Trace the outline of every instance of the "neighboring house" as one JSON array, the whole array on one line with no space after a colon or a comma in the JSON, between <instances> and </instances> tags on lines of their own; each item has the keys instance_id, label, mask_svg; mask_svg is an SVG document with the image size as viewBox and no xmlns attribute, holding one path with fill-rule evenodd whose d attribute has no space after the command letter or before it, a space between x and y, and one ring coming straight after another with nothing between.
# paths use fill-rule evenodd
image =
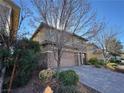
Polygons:
<instances>
[{"instance_id":1,"label":"neighboring house","mask_svg":"<svg viewBox=\"0 0 124 93\"><path fill-rule=\"evenodd\" d=\"M5 29L8 31L8 35L10 35L12 37L16 37L17 32L18 28L20 14L20 10L19 6L18 6L13 2L10 0L2 0L0 3L0 30L3 29L7 28Z\"/></svg>"},{"instance_id":2,"label":"neighboring house","mask_svg":"<svg viewBox=\"0 0 124 93\"><path fill-rule=\"evenodd\" d=\"M86 44L87 40L86 39L76 35L74 35L71 33L66 31L65 30L63 34L64 45L62 57L60 65L62 67L77 66L79 66L85 63L83 62L86 62ZM41 59L41 63L45 63L47 66L48 67L57 67L57 61L56 63L55 58L52 47L54 45L56 45L56 35L59 35L61 32L61 30L56 29L43 23L41 23L41 24L37 30L33 35L31 39L34 41L38 41L41 45L43 49L42 50L44 51L42 51L44 55L44 57L42 54Z\"/></svg>"},{"instance_id":3,"label":"neighboring house","mask_svg":"<svg viewBox=\"0 0 124 93\"><path fill-rule=\"evenodd\" d=\"M121 53L121 58L124 59L124 53Z\"/></svg>"},{"instance_id":4,"label":"neighboring house","mask_svg":"<svg viewBox=\"0 0 124 93\"><path fill-rule=\"evenodd\" d=\"M91 59L92 58L96 58L100 60L104 60L104 58L102 54L102 50L96 45L92 43L88 43L87 46L87 60Z\"/></svg>"}]
</instances>

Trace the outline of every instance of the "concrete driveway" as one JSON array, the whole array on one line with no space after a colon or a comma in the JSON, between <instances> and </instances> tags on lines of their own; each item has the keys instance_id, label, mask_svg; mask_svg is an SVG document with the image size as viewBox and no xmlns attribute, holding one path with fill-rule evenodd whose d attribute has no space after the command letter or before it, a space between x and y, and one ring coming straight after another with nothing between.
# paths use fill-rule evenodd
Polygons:
<instances>
[{"instance_id":1,"label":"concrete driveway","mask_svg":"<svg viewBox=\"0 0 124 93\"><path fill-rule=\"evenodd\" d=\"M64 70L68 69L72 69L76 71L76 72L79 76L80 78L80 82L84 84L85 84L85 85L97 90L102 93L124 93L124 74L119 73L110 71L111 70L107 70L103 68L95 68L91 66L84 66L86 65L78 67L65 68Z\"/></svg>"}]
</instances>

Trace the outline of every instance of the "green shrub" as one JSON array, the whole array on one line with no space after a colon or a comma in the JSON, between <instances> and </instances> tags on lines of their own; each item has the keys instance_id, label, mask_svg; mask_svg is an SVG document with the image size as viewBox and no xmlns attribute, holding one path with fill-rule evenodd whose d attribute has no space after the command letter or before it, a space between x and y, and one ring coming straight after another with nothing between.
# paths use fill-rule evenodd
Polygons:
<instances>
[{"instance_id":1,"label":"green shrub","mask_svg":"<svg viewBox=\"0 0 124 93\"><path fill-rule=\"evenodd\" d=\"M1 48L0 49L0 58L5 57L11 56L10 55L10 50L5 49Z\"/></svg>"},{"instance_id":2,"label":"green shrub","mask_svg":"<svg viewBox=\"0 0 124 93\"><path fill-rule=\"evenodd\" d=\"M94 65L95 67L100 68L101 66L105 66L105 62L103 60L99 60L96 58L91 58L89 61L90 66L91 65Z\"/></svg>"},{"instance_id":3,"label":"green shrub","mask_svg":"<svg viewBox=\"0 0 124 93\"><path fill-rule=\"evenodd\" d=\"M48 69L46 70L44 70L40 71L39 75L39 79L40 79L42 83L46 83L50 81L51 81L51 80L55 74L55 71Z\"/></svg>"},{"instance_id":4,"label":"green shrub","mask_svg":"<svg viewBox=\"0 0 124 93\"><path fill-rule=\"evenodd\" d=\"M103 66L107 66L106 65L106 63L108 63L103 60L99 60L99 65Z\"/></svg>"},{"instance_id":5,"label":"green shrub","mask_svg":"<svg viewBox=\"0 0 124 93\"><path fill-rule=\"evenodd\" d=\"M5 79L8 79L8 81L5 81L4 86L7 87L8 87L9 82L13 67L13 65L15 62L15 58L17 58L16 65L16 70L14 75L13 86L11 87L15 88L20 87L26 85L31 78L32 77L32 73L36 68L38 64L38 60L37 56L38 58L37 54L38 56L40 51L40 46L37 42L31 41L27 39L23 39L18 41L17 42L14 47L13 50L13 52L9 58L12 59L7 63L6 70L7 70L5 75Z\"/></svg>"},{"instance_id":6,"label":"green shrub","mask_svg":"<svg viewBox=\"0 0 124 93\"><path fill-rule=\"evenodd\" d=\"M96 58L91 58L90 60L89 58L89 63L92 65L94 65L98 63L98 59Z\"/></svg>"},{"instance_id":7,"label":"green shrub","mask_svg":"<svg viewBox=\"0 0 124 93\"><path fill-rule=\"evenodd\" d=\"M22 55L21 56L20 60L18 62L18 67L16 73L17 71L16 77L13 83L14 86L14 87L18 87L26 85L30 79L33 71L34 71L35 68L36 70L37 64L38 64L36 59L36 55L34 55L34 51L28 50L28 49L26 50L22 51L24 50L20 51Z\"/></svg>"},{"instance_id":8,"label":"green shrub","mask_svg":"<svg viewBox=\"0 0 124 93\"><path fill-rule=\"evenodd\" d=\"M40 44L38 42L26 39L27 38L23 38L23 39L18 41L16 47L17 48L22 49L26 48L24 49L29 49L34 51L35 53L40 51Z\"/></svg>"},{"instance_id":9,"label":"green shrub","mask_svg":"<svg viewBox=\"0 0 124 93\"><path fill-rule=\"evenodd\" d=\"M77 83L79 82L79 78L77 74L72 70L69 70L60 72L56 72L50 69L46 69L48 70L44 70L40 71L39 76L40 81L41 79L41 84L44 88L45 87L48 85L51 87L54 92L55 93L82 93L78 90L81 89L77 87Z\"/></svg>"},{"instance_id":10,"label":"green shrub","mask_svg":"<svg viewBox=\"0 0 124 93\"><path fill-rule=\"evenodd\" d=\"M115 63L119 64L121 61L113 59L110 59L109 62L111 63Z\"/></svg>"},{"instance_id":11,"label":"green shrub","mask_svg":"<svg viewBox=\"0 0 124 93\"><path fill-rule=\"evenodd\" d=\"M66 86L67 84L67 86L76 85L78 83L79 79L79 78L75 71L71 70L67 70L69 71L63 71L59 73L59 79L62 84Z\"/></svg>"}]
</instances>

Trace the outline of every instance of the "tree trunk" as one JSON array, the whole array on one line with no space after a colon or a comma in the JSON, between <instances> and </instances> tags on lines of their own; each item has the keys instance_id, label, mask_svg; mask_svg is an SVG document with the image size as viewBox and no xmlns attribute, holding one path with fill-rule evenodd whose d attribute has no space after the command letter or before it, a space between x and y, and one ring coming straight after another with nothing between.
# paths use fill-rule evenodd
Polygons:
<instances>
[{"instance_id":1,"label":"tree trunk","mask_svg":"<svg viewBox=\"0 0 124 93\"><path fill-rule=\"evenodd\" d=\"M60 67L61 62L60 64L61 61L61 49L58 49L58 56L57 65L57 69L59 73Z\"/></svg>"},{"instance_id":2,"label":"tree trunk","mask_svg":"<svg viewBox=\"0 0 124 93\"><path fill-rule=\"evenodd\" d=\"M57 60L57 77L56 77L58 81L59 77L60 68L61 62L60 64L61 60L61 49L58 49L57 53L58 51ZM58 93L59 88L59 84L56 89L56 93Z\"/></svg>"},{"instance_id":3,"label":"tree trunk","mask_svg":"<svg viewBox=\"0 0 124 93\"><path fill-rule=\"evenodd\" d=\"M8 93L11 93L11 90L14 77L16 68L16 64L14 64L11 76L9 86Z\"/></svg>"}]
</instances>

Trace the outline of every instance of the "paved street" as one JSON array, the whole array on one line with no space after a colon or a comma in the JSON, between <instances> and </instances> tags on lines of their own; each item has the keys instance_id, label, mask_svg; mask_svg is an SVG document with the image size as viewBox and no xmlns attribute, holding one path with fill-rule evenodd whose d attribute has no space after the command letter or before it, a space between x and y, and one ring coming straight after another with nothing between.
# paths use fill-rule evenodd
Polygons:
<instances>
[{"instance_id":1,"label":"paved street","mask_svg":"<svg viewBox=\"0 0 124 93\"><path fill-rule=\"evenodd\" d=\"M119 73L110 71L111 70L107 70L103 68L96 68L89 66L79 66L81 67L77 67L65 68L65 70L67 69L71 69L75 70L78 74L80 78L80 82L88 86L97 90L102 93L124 93L124 74Z\"/></svg>"}]
</instances>

